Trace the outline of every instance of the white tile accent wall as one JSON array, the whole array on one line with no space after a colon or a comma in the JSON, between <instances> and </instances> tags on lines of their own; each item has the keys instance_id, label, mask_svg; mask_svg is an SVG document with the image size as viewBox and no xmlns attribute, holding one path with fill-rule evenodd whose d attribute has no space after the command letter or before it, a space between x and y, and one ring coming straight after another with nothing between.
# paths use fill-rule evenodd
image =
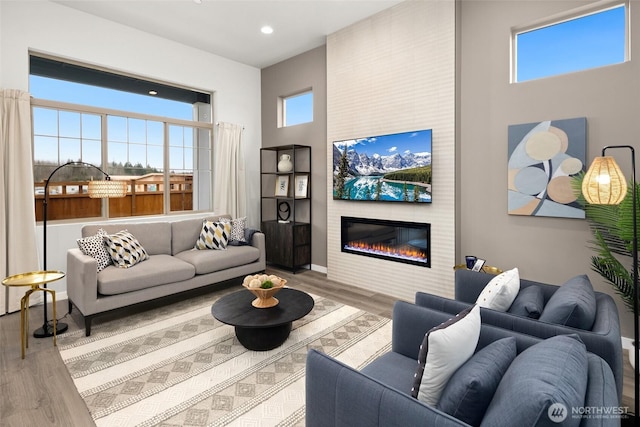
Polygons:
<instances>
[{"instance_id":1,"label":"white tile accent wall","mask_svg":"<svg viewBox=\"0 0 640 427\"><path fill-rule=\"evenodd\" d=\"M400 299L412 300L417 290L453 297L453 267L455 260L455 0L437 1L406 1L329 36L327 40L327 222L327 274L330 279L394 296ZM334 201L332 197L332 141L429 128L433 129L433 203L416 206L412 204L372 202ZM340 252L340 220L341 215L431 223L431 268L422 267Z\"/></svg>"}]
</instances>

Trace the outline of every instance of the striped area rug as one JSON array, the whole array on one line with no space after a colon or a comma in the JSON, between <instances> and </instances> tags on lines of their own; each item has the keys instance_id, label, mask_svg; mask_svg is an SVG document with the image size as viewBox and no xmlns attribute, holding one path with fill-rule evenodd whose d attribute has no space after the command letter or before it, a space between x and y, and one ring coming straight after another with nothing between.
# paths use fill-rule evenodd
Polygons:
<instances>
[{"instance_id":1,"label":"striped area rug","mask_svg":"<svg viewBox=\"0 0 640 427\"><path fill-rule=\"evenodd\" d=\"M212 317L210 307L217 296L185 301L93 326L90 338L81 330L58 337L58 348L78 390L98 426L304 426L305 372L306 355L309 348L318 349L357 369L391 348L391 320L314 295L315 306L311 313L294 323L291 335L281 347L265 352L247 351L235 338L233 327L221 323Z\"/></svg>"}]
</instances>

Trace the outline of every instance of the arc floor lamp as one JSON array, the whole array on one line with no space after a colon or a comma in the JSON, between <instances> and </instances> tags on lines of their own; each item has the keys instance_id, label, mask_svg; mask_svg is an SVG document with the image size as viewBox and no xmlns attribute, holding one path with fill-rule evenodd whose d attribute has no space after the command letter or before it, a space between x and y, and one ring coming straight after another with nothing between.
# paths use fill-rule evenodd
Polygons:
<instances>
[{"instance_id":1,"label":"arc floor lamp","mask_svg":"<svg viewBox=\"0 0 640 427\"><path fill-rule=\"evenodd\" d=\"M68 166L76 166L91 167L102 173L105 178L104 180L89 180L88 191L89 198L107 198L124 197L127 193L127 185L126 181L119 181L111 180L111 177L101 169L94 165L86 162L77 161L75 162L68 162L59 166L51 172L45 183L43 205L43 270L47 270L47 209L49 198L49 185L52 177L61 169ZM47 308L47 296L45 291L44 296L44 323L42 327L34 331L34 337L41 338L53 336L53 322L48 321ZM56 322L56 333L59 334L64 332L68 329L68 325L60 322ZM48 286L44 283L44 287Z\"/></svg>"},{"instance_id":2,"label":"arc floor lamp","mask_svg":"<svg viewBox=\"0 0 640 427\"><path fill-rule=\"evenodd\" d=\"M638 276L638 243L636 177L635 152L633 147L629 145L606 146L602 150L602 156L594 159L583 180L582 191L585 198L590 204L620 204L627 194L627 182L619 166L613 157L604 155L607 149L629 149L631 154L632 178L632 224L633 230L632 257L633 314L634 320L634 358L635 362L634 373L634 406L636 421L639 414L640 389L639 372L640 367L638 346L640 345L639 339Z\"/></svg>"}]
</instances>

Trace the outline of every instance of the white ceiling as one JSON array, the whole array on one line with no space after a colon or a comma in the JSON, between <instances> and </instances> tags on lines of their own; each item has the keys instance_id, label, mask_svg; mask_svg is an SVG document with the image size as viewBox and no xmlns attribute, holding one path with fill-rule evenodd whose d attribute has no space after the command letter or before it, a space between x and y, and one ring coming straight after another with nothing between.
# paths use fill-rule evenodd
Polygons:
<instances>
[{"instance_id":1,"label":"white ceiling","mask_svg":"<svg viewBox=\"0 0 640 427\"><path fill-rule=\"evenodd\" d=\"M259 68L264 68L324 44L326 36L398 3L403 0L203 0L199 5L193 0L52 0L57 3L190 46L236 61ZM261 34L260 28L265 25L271 25L275 31L270 35Z\"/></svg>"}]
</instances>

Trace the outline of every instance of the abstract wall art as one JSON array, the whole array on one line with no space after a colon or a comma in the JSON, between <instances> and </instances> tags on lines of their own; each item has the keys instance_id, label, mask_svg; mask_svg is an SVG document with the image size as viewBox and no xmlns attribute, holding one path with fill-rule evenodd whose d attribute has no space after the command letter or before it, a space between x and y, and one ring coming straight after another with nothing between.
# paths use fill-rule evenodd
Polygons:
<instances>
[{"instance_id":1,"label":"abstract wall art","mask_svg":"<svg viewBox=\"0 0 640 427\"><path fill-rule=\"evenodd\" d=\"M586 117L513 125L508 126L508 213L514 215L574 218L585 218L584 210L577 202L571 183L572 177L585 169L586 157Z\"/></svg>"}]
</instances>

